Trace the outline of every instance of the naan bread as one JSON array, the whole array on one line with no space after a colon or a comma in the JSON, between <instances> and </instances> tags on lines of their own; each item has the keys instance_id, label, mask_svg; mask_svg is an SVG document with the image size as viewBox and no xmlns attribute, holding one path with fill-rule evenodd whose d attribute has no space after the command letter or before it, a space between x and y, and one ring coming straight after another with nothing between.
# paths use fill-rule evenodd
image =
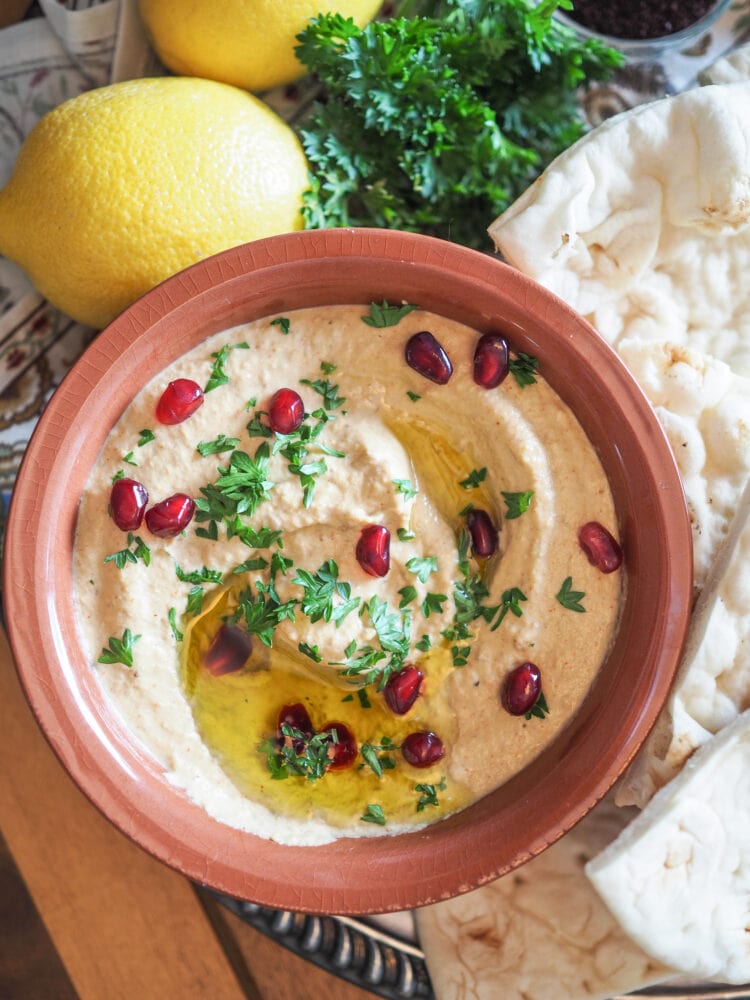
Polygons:
<instances>
[{"instance_id":1,"label":"naan bread","mask_svg":"<svg viewBox=\"0 0 750 1000\"><path fill-rule=\"evenodd\" d=\"M742 82L690 91L614 116L562 154L488 230L507 261L553 290L588 319L612 346L631 338L665 341L703 351L728 363L736 373L750 375L750 282L746 281L750 258L750 83Z\"/></svg>"},{"instance_id":2,"label":"naan bread","mask_svg":"<svg viewBox=\"0 0 750 1000\"><path fill-rule=\"evenodd\" d=\"M750 712L745 712L693 755L678 776L661 790L615 841L586 866L586 872L615 917L632 938L659 961L699 978L714 978L731 983L750 982L750 741Z\"/></svg>"},{"instance_id":3,"label":"naan bread","mask_svg":"<svg viewBox=\"0 0 750 1000\"><path fill-rule=\"evenodd\" d=\"M584 875L585 862L614 839L632 814L604 800L581 824L541 855L514 872L471 893L416 911L416 921L437 1000L591 1000L633 990L668 977L670 970L651 959L625 935Z\"/></svg>"}]
</instances>

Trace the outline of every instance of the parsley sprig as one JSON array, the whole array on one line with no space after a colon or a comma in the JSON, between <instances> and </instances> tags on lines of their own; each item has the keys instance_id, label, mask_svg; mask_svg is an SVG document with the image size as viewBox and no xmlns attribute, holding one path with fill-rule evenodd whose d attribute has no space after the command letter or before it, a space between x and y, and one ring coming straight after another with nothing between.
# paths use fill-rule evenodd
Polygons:
<instances>
[{"instance_id":1,"label":"parsley sprig","mask_svg":"<svg viewBox=\"0 0 750 1000\"><path fill-rule=\"evenodd\" d=\"M519 386L522 388L536 383L536 375L539 365L538 359L524 352L519 352L516 358L509 361L509 369Z\"/></svg>"},{"instance_id":2,"label":"parsley sprig","mask_svg":"<svg viewBox=\"0 0 750 1000\"><path fill-rule=\"evenodd\" d=\"M213 362L209 378L204 388L204 393L208 393L216 388L229 382L229 377L225 370L225 365L232 350L237 349L249 349L249 345L243 342L233 345L225 345L217 352L213 352L211 355Z\"/></svg>"},{"instance_id":3,"label":"parsley sprig","mask_svg":"<svg viewBox=\"0 0 750 1000\"><path fill-rule=\"evenodd\" d=\"M134 635L129 628L125 628L121 640L113 636L109 636L108 646L103 648L97 662L105 664L121 663L129 668L133 668L133 652L134 644L141 638L140 634Z\"/></svg>"},{"instance_id":4,"label":"parsley sprig","mask_svg":"<svg viewBox=\"0 0 750 1000\"><path fill-rule=\"evenodd\" d=\"M104 559L104 563L113 562L120 571L129 563L136 564L140 559L146 566L150 566L151 552L149 547L140 536L136 536L133 532L128 532L127 537L127 546L124 548L108 555Z\"/></svg>"},{"instance_id":5,"label":"parsley sprig","mask_svg":"<svg viewBox=\"0 0 750 1000\"><path fill-rule=\"evenodd\" d=\"M338 627L345 618L360 605L360 597L351 598L351 584L338 579L339 572L337 563L333 560L326 560L315 573L299 568L292 582L302 587L305 592L301 601L301 611L314 623L321 620L335 622Z\"/></svg>"},{"instance_id":6,"label":"parsley sprig","mask_svg":"<svg viewBox=\"0 0 750 1000\"><path fill-rule=\"evenodd\" d=\"M258 748L260 752L265 754L267 765L273 779L282 780L292 776L303 776L311 783L325 776L330 761L329 747L338 741L335 729L313 734L307 734L287 724L281 724L281 740L266 739Z\"/></svg>"},{"instance_id":7,"label":"parsley sprig","mask_svg":"<svg viewBox=\"0 0 750 1000\"><path fill-rule=\"evenodd\" d=\"M594 79L606 79L623 58L596 41L583 41L552 18L559 0L408 0L404 9L417 16L377 20L362 29L339 14L319 14L299 36L298 57L325 87L325 101L316 105L300 130L313 178L303 208L307 228L378 226L423 232L486 249L486 221L499 215L533 180L549 162L585 132L575 91Z\"/></svg>"},{"instance_id":8,"label":"parsley sprig","mask_svg":"<svg viewBox=\"0 0 750 1000\"><path fill-rule=\"evenodd\" d=\"M237 448L231 453L228 466L218 468L219 477L214 482L200 488L202 496L195 499L197 522L221 522L227 520L231 522L239 515L253 516L261 503L268 499L274 484L268 477L268 463L270 450L265 442L257 448L254 458Z\"/></svg>"},{"instance_id":9,"label":"parsley sprig","mask_svg":"<svg viewBox=\"0 0 750 1000\"><path fill-rule=\"evenodd\" d=\"M564 580L556 597L557 601L565 608L574 612L585 613L586 609L580 602L585 596L585 592L576 591L572 589L572 577L568 576Z\"/></svg>"},{"instance_id":10,"label":"parsley sprig","mask_svg":"<svg viewBox=\"0 0 750 1000\"><path fill-rule=\"evenodd\" d=\"M361 317L362 322L374 328L382 328L396 325L406 315L419 307L415 305L406 303L401 305L392 304L384 300L379 304L371 301L369 313Z\"/></svg>"}]
</instances>

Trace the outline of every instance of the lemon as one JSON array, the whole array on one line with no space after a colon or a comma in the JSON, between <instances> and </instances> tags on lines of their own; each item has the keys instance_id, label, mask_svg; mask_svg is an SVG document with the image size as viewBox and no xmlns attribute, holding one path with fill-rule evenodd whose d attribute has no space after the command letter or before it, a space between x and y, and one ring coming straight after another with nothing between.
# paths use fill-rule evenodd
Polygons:
<instances>
[{"instance_id":1,"label":"lemon","mask_svg":"<svg viewBox=\"0 0 750 1000\"><path fill-rule=\"evenodd\" d=\"M142 294L177 271L223 249L260 238L302 228L301 195L307 184L307 162L296 135L272 110L247 92L213 81L182 78L136 79L83 93L54 109L38 122L22 146L13 175L0 193L0 252L22 266L42 294L70 317L100 328Z\"/></svg>"},{"instance_id":2,"label":"lemon","mask_svg":"<svg viewBox=\"0 0 750 1000\"><path fill-rule=\"evenodd\" d=\"M204 77L240 86L255 92L294 81L304 75L304 68L295 55L296 36L318 12L338 13L351 18L362 28L372 19L381 5L381 0L209 0L182 0L177 11L174 0L140 0L140 11L155 49L166 66L177 73Z\"/></svg>"}]
</instances>

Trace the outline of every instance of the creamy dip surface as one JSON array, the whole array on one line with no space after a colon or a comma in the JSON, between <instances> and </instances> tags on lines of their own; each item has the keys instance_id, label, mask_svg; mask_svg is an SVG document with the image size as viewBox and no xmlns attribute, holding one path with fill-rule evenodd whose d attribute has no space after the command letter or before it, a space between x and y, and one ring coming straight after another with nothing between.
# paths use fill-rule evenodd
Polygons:
<instances>
[{"instance_id":1,"label":"creamy dip surface","mask_svg":"<svg viewBox=\"0 0 750 1000\"><path fill-rule=\"evenodd\" d=\"M601 573L578 545L578 528L594 520L618 535L612 496L599 460L577 420L536 371L534 382L522 386L512 373L495 389L484 389L472 380L477 331L419 309L380 329L363 322L367 306L336 306L272 316L215 335L160 373L135 398L109 436L90 477L80 508L75 547L75 594L83 647L113 707L174 783L219 821L286 843L322 843L335 837L397 833L453 812L495 788L537 756L579 709L615 635L621 598L621 572ZM278 712L303 703L316 730L335 720L349 726L360 750L351 765L317 778L279 773ZM147 488L150 506L178 492L206 501L181 535L157 538L143 523L129 534L119 529L108 512L113 478L124 474ZM237 451L261 463L264 496L253 512L219 518L206 499ZM279 436L266 431L268 400L282 387L294 388L304 400L306 426L317 430L295 465ZM176 425L161 425L154 413L169 381L189 378L205 388L213 371L221 376L192 416ZM243 668L215 676L203 664L224 621L246 630L250 619L257 627ZM411 335L429 329L446 351L455 369L447 385L435 384L407 365L403 351ZM540 670L543 697L529 714L511 715L500 700L507 674L529 660ZM399 670L407 662L425 674L419 697L405 715L394 714L379 688L380 671ZM374 524L390 531L390 566L383 577L368 576L355 555L362 530ZM486 511L499 532L499 550L488 559L475 559L465 525L470 507ZM398 749L410 733L438 733L446 753L425 769L412 766ZM128 629L132 637L132 666L99 660Z\"/></svg>"}]
</instances>

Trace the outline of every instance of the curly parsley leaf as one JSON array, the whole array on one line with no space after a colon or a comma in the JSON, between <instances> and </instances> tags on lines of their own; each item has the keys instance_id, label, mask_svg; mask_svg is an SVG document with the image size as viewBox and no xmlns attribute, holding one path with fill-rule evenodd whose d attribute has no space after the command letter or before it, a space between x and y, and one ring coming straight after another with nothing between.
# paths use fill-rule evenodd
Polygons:
<instances>
[{"instance_id":1,"label":"curly parsley leaf","mask_svg":"<svg viewBox=\"0 0 750 1000\"><path fill-rule=\"evenodd\" d=\"M122 639L113 636L109 636L108 646L103 648L97 662L105 664L121 663L129 668L133 668L133 646L141 638L140 634L134 636L130 628L125 628Z\"/></svg>"},{"instance_id":2,"label":"curly parsley leaf","mask_svg":"<svg viewBox=\"0 0 750 1000\"><path fill-rule=\"evenodd\" d=\"M373 21L363 29L338 14L320 14L298 36L297 56L323 84L325 99L315 106L300 131L311 169L311 186L302 208L307 228L374 226L423 232L486 249L485 226L519 196L551 160L584 134L585 128L575 91L595 79L606 79L623 58L596 41L583 41L553 18L557 0L409 0L408 11L418 16Z\"/></svg>"},{"instance_id":3,"label":"curly parsley leaf","mask_svg":"<svg viewBox=\"0 0 750 1000\"><path fill-rule=\"evenodd\" d=\"M400 320L418 307L412 304L392 304L383 299L382 303L371 302L369 313L361 317L362 322L374 328L382 328L397 325Z\"/></svg>"},{"instance_id":4,"label":"curly parsley leaf","mask_svg":"<svg viewBox=\"0 0 750 1000\"><path fill-rule=\"evenodd\" d=\"M529 509L534 493L533 489L522 492L509 492L501 491L507 507L506 520L515 519L519 517Z\"/></svg>"},{"instance_id":5,"label":"curly parsley leaf","mask_svg":"<svg viewBox=\"0 0 750 1000\"><path fill-rule=\"evenodd\" d=\"M556 595L556 598L563 607L574 612L584 613L586 610L580 602L585 596L585 592L581 592L572 590L572 577L568 576L563 582L559 591Z\"/></svg>"},{"instance_id":6,"label":"curly parsley leaf","mask_svg":"<svg viewBox=\"0 0 750 1000\"><path fill-rule=\"evenodd\" d=\"M200 488L202 496L195 499L197 522L232 520L238 515L253 516L260 504L268 499L274 484L268 477L269 448L264 442L258 448L254 458L239 450L234 450L230 457L229 466L218 468L219 475L215 482Z\"/></svg>"}]
</instances>

